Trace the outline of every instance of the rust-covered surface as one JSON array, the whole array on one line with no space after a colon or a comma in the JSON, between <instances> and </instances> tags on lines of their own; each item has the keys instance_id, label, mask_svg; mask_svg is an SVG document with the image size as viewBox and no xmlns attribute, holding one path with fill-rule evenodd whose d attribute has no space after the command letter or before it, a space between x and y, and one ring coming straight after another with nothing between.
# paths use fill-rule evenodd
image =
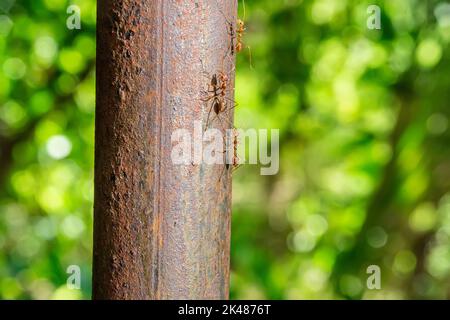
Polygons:
<instances>
[{"instance_id":1,"label":"rust-covered surface","mask_svg":"<svg viewBox=\"0 0 450 320\"><path fill-rule=\"evenodd\" d=\"M230 172L220 179L223 166L202 164L173 165L171 158L172 145L171 134L175 129L184 128L193 133L195 120L205 123L209 105L201 101L203 90L207 89L208 78L203 73L213 74L221 69L224 60L224 71L233 73L234 57L223 59L230 42L225 15L229 21L236 21L237 4L235 0L98 0L97 49L97 84L94 232L93 299L228 299L231 184ZM234 87L234 76L230 85Z\"/></svg>"}]
</instances>

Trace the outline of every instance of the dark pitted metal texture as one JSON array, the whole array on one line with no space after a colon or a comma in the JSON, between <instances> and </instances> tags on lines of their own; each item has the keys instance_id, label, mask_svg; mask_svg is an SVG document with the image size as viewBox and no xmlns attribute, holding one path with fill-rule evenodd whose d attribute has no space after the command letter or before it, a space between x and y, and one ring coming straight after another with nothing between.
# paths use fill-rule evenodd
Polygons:
<instances>
[{"instance_id":1,"label":"dark pitted metal texture","mask_svg":"<svg viewBox=\"0 0 450 320\"><path fill-rule=\"evenodd\" d=\"M209 105L200 99L210 79L204 75L223 71L231 75L230 87L234 88L234 58L229 52L230 37L227 33L227 21L236 21L237 0L98 0L97 49L97 81L94 230L93 299L227 299L229 289L229 260L231 200L231 174L227 170L224 177L220 178L223 166L202 164L174 165L171 158L172 146L171 135L174 130L183 128L194 134L194 120L205 124ZM230 90L228 99L233 99L234 90Z\"/></svg>"}]
</instances>

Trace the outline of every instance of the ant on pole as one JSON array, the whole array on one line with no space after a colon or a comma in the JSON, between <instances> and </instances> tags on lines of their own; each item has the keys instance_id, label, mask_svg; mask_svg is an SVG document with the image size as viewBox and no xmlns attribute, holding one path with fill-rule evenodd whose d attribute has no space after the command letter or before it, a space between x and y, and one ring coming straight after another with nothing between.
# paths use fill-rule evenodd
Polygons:
<instances>
[{"instance_id":1,"label":"ant on pole","mask_svg":"<svg viewBox=\"0 0 450 320\"><path fill-rule=\"evenodd\" d=\"M239 137L239 133L237 129L233 128L232 130L233 134L232 139L233 151L231 159L231 163L227 160L229 160L228 154L229 156L229 152L228 139L225 140L224 143L225 150L223 151L225 155L225 164L220 175L218 182L220 182L223 175L224 175L226 169L227 171L231 168L232 168L231 173L232 173L238 169L238 168L243 165L240 163L240 159L238 155Z\"/></svg>"},{"instance_id":2,"label":"ant on pole","mask_svg":"<svg viewBox=\"0 0 450 320\"><path fill-rule=\"evenodd\" d=\"M250 67L252 68L252 59L250 46L245 45L242 40L246 30L247 30L245 26L246 12L245 0L242 0L244 15L243 19L238 18L236 24L228 20L226 16L223 12L216 0L217 5L218 9L224 18L226 22L227 26L227 33L230 37L230 44L226 52L230 51L231 55L233 56L237 53L241 52L244 46L249 50Z\"/></svg>"},{"instance_id":3,"label":"ant on pole","mask_svg":"<svg viewBox=\"0 0 450 320\"><path fill-rule=\"evenodd\" d=\"M203 96L200 100L206 103L212 102L209 108L206 124L205 127L205 132L209 126L210 120L211 112L214 112L215 116L211 121L212 123L217 117L221 121L219 114L227 112L233 109L236 105L233 99L229 99L226 95L227 91L229 82L229 77L226 73L221 70L214 74L210 77L204 70L204 72L210 79L207 90L203 91L204 98ZM227 101L233 103L233 107L229 107ZM230 73L234 71L234 67L230 72ZM203 61L201 61L202 65L203 67Z\"/></svg>"}]
</instances>

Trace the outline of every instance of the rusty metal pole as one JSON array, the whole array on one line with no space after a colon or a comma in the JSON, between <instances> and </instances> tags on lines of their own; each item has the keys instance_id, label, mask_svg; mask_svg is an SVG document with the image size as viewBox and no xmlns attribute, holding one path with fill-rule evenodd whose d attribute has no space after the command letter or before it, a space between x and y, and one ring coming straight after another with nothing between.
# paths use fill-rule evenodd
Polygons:
<instances>
[{"instance_id":1,"label":"rusty metal pole","mask_svg":"<svg viewBox=\"0 0 450 320\"><path fill-rule=\"evenodd\" d=\"M205 75L222 70L232 75L230 86L234 87L234 57L223 59L229 48L230 42L226 21L236 21L237 0L147 0L98 0L97 45L97 82L94 229L93 280L93 299L227 299L229 289L229 259L231 184L231 175L219 179L223 166L202 164L174 165L171 158L172 145L171 136L175 129L184 128L194 135L194 121L201 121L205 125L208 105L201 101L202 93L210 80ZM229 96L231 100L234 94L231 89Z\"/></svg>"}]
</instances>

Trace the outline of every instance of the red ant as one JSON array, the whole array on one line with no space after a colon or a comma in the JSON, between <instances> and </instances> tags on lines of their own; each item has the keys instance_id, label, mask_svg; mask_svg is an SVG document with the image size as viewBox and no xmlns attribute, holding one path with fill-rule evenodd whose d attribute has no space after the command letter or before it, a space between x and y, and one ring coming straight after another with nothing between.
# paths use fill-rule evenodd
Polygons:
<instances>
[{"instance_id":1,"label":"red ant","mask_svg":"<svg viewBox=\"0 0 450 320\"><path fill-rule=\"evenodd\" d=\"M232 167L232 173L239 168L242 164L240 164L240 160L238 156L239 135L238 129L234 128L233 129L233 153L231 161L231 163L228 162L228 150L229 152L228 144L224 142L225 148L224 154L227 154L224 167L221 174L219 178L219 183L224 173L225 169L228 170Z\"/></svg>"},{"instance_id":2,"label":"red ant","mask_svg":"<svg viewBox=\"0 0 450 320\"><path fill-rule=\"evenodd\" d=\"M228 49L231 53L232 56L242 51L244 44L242 40L245 32L246 31L245 22L246 13L245 0L242 0L244 13L244 19L237 19L237 23L236 25L228 20L223 12L219 7L219 9L227 23L227 32L230 37L230 45ZM248 48L249 52L250 66L252 66L251 57L251 50L249 46L246 46Z\"/></svg>"},{"instance_id":3,"label":"red ant","mask_svg":"<svg viewBox=\"0 0 450 320\"><path fill-rule=\"evenodd\" d=\"M235 54L235 49L238 53L239 52L242 48L242 45L239 45L239 49L241 49L238 51L238 44L235 45L234 40L237 39L241 39L241 37L240 35L236 35L235 29L233 23L227 21L228 26L227 31L228 35L230 35L230 45L227 51L230 50L232 56L233 55Z\"/></svg>"},{"instance_id":4,"label":"red ant","mask_svg":"<svg viewBox=\"0 0 450 320\"><path fill-rule=\"evenodd\" d=\"M205 132L208 127L211 113L212 110L218 118L219 114L230 110L235 107L234 101L226 97L227 87L228 89L229 77L222 70L217 73L212 75L210 83L208 85L208 89L202 93L206 94L201 100L204 102L208 102L212 101L211 106L209 110L205 127ZM233 107L228 107L226 100L230 101L234 104Z\"/></svg>"},{"instance_id":5,"label":"red ant","mask_svg":"<svg viewBox=\"0 0 450 320\"><path fill-rule=\"evenodd\" d=\"M236 128L233 128L233 156L231 166L232 164L233 172L239 168L241 166L239 157L238 156L238 150L239 137L239 133ZM227 170L229 168L229 164L228 166Z\"/></svg>"},{"instance_id":6,"label":"red ant","mask_svg":"<svg viewBox=\"0 0 450 320\"><path fill-rule=\"evenodd\" d=\"M238 54L242 49L243 45L242 41L243 35L246 30L244 21L240 19L238 19L237 22L238 28L236 32L237 34L237 39L236 50ZM244 6L244 13L245 11L245 4ZM244 15L245 17L245 12ZM250 51L250 48L249 49Z\"/></svg>"}]
</instances>

